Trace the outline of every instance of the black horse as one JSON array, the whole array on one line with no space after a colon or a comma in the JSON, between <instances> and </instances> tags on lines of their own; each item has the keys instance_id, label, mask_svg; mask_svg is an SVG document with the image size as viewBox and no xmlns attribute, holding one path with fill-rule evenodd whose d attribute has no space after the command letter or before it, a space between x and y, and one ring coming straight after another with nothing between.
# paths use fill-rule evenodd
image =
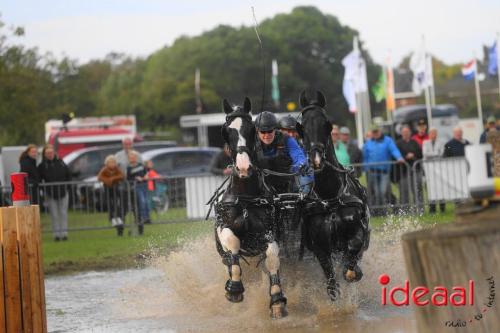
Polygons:
<instances>
[{"instance_id":1,"label":"black horse","mask_svg":"<svg viewBox=\"0 0 500 333\"><path fill-rule=\"evenodd\" d=\"M317 92L316 100L308 100L303 91L299 100L301 107L303 142L311 164L315 171L315 180L314 191L323 202L313 201L305 211L304 224L306 235L306 245L316 256L327 278L327 290L332 300L336 299L339 292L335 274L335 266L333 257L341 257L343 268L344 279L349 282L359 281L362 277L362 272L358 264L364 251L368 248L370 232L366 191L354 175L354 171L342 167L336 158L331 137L332 126L325 113L326 100L322 92Z\"/></svg>"},{"instance_id":2,"label":"black horse","mask_svg":"<svg viewBox=\"0 0 500 333\"><path fill-rule=\"evenodd\" d=\"M256 134L250 113L251 109L251 101L246 97L243 107L237 106L232 107L227 100L223 100L223 107L226 114L226 122L222 128L222 135L225 142L229 144L234 165L234 171L230 178L230 182L220 201L215 206L216 219L215 226L215 232L217 249L228 269L229 277L225 285L226 297L230 302L242 302L244 289L241 279L242 272L239 261L241 256L255 256L262 255L265 259L265 265L270 281L270 301L271 317L280 318L286 315L286 299L283 294L279 276L279 247L275 238L276 232L275 209L271 200L267 200L258 173L252 163L255 154L254 150Z\"/></svg>"}]
</instances>

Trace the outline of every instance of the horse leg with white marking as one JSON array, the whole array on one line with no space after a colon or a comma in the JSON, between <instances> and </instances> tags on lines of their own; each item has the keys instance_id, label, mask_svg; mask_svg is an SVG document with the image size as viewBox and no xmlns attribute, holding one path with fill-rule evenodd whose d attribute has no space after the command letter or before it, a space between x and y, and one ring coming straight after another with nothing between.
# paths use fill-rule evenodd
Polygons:
<instances>
[{"instance_id":1,"label":"horse leg with white marking","mask_svg":"<svg viewBox=\"0 0 500 333\"><path fill-rule=\"evenodd\" d=\"M240 241L229 228L225 228L217 227L217 234L220 242L225 252L223 259L224 264L227 266L228 270L229 278L226 283L225 287L227 299L232 302L241 302L243 299L244 288L241 279L242 271L239 262Z\"/></svg>"},{"instance_id":2,"label":"horse leg with white marking","mask_svg":"<svg viewBox=\"0 0 500 333\"><path fill-rule=\"evenodd\" d=\"M279 257L279 247L275 240L274 242L268 244L266 252L265 266L268 272L270 281L270 301L271 317L275 319L279 319L286 316L286 306L287 300L284 296L281 286L279 275L280 262Z\"/></svg>"}]
</instances>

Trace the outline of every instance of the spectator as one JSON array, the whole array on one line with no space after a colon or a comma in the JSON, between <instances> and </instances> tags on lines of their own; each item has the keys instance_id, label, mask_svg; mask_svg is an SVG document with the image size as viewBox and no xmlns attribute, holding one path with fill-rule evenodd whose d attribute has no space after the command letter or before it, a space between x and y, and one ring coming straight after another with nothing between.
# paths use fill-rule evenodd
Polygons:
<instances>
[{"instance_id":1,"label":"spectator","mask_svg":"<svg viewBox=\"0 0 500 333\"><path fill-rule=\"evenodd\" d=\"M423 141L427 140L428 138L426 121L424 119L420 119L417 126L418 132L411 137L414 141L418 143L418 144L421 150L422 149Z\"/></svg>"},{"instance_id":2,"label":"spectator","mask_svg":"<svg viewBox=\"0 0 500 333\"><path fill-rule=\"evenodd\" d=\"M347 166L351 164L349 156L346 145L341 141L340 142L339 133L339 127L333 124L331 132L331 137L336 157L339 162L342 166Z\"/></svg>"},{"instance_id":3,"label":"spectator","mask_svg":"<svg viewBox=\"0 0 500 333\"><path fill-rule=\"evenodd\" d=\"M372 131L370 130L368 130L365 134L364 139L365 137L365 141L368 141L372 139L373 135Z\"/></svg>"},{"instance_id":4,"label":"spectator","mask_svg":"<svg viewBox=\"0 0 500 333\"><path fill-rule=\"evenodd\" d=\"M125 211L122 206L122 200L120 197L121 193L118 185L124 180L125 176L118 167L116 159L114 155L110 155L106 157L104 166L100 171L97 177L99 181L100 181L104 184L105 194L108 204L109 216L109 220L114 227L116 228L118 236L123 236Z\"/></svg>"},{"instance_id":5,"label":"spectator","mask_svg":"<svg viewBox=\"0 0 500 333\"><path fill-rule=\"evenodd\" d=\"M224 144L223 151L219 153L213 161L211 167L211 172L216 175L222 175L226 176L231 174L232 170L232 168L228 166L233 165L233 161L232 161L230 148L228 144Z\"/></svg>"},{"instance_id":6,"label":"spectator","mask_svg":"<svg viewBox=\"0 0 500 333\"><path fill-rule=\"evenodd\" d=\"M133 149L133 143L132 139L128 138L124 138L122 142L123 149L115 154L115 157L118 164L118 166L124 175L126 175L127 171L127 167L129 166L129 154ZM142 164L142 157L141 155L137 153L137 161Z\"/></svg>"},{"instance_id":7,"label":"spectator","mask_svg":"<svg viewBox=\"0 0 500 333\"><path fill-rule=\"evenodd\" d=\"M131 193L132 203L132 210L134 213L135 222L138 227L138 231L139 235L142 235L144 230L144 222L149 219L149 212L147 202L147 171L143 164L139 162L139 153L133 150L129 152L129 164L127 168L127 180L132 189Z\"/></svg>"},{"instance_id":8,"label":"spectator","mask_svg":"<svg viewBox=\"0 0 500 333\"><path fill-rule=\"evenodd\" d=\"M436 128L431 128L429 131L429 139L423 142L423 158L427 160L442 157L443 153L443 146L438 142L437 137L438 132ZM436 213L436 203L432 201L429 205L429 213ZM445 211L445 204L444 200L439 202L440 211L443 212Z\"/></svg>"},{"instance_id":9,"label":"spectator","mask_svg":"<svg viewBox=\"0 0 500 333\"><path fill-rule=\"evenodd\" d=\"M374 194L370 200L372 205L377 205L382 206L386 204L387 192L389 187L390 173L391 166L390 161L394 158L400 163L404 162L400 152L392 139L381 132L378 125L372 125L371 127L372 139L368 140L363 147L363 158L365 164L372 164L370 165L365 165L365 170L367 174L369 191Z\"/></svg>"},{"instance_id":10,"label":"spectator","mask_svg":"<svg viewBox=\"0 0 500 333\"><path fill-rule=\"evenodd\" d=\"M71 174L69 169L63 160L59 159L56 155L53 146L47 143L42 152L42 161L38 167L38 172L40 176L40 180L48 184L44 185L44 199L48 206L49 212L51 216L53 235L56 242L60 240L67 241L68 217L68 210L69 196L66 189L66 185L52 185L49 183L58 182L66 182L71 180Z\"/></svg>"},{"instance_id":11,"label":"spectator","mask_svg":"<svg viewBox=\"0 0 500 333\"><path fill-rule=\"evenodd\" d=\"M485 127L486 127L483 133L481 134L480 139L480 143L486 143L487 135L488 132L493 131L499 130L496 125L496 118L493 116L491 116L487 118L487 123Z\"/></svg>"},{"instance_id":12,"label":"spectator","mask_svg":"<svg viewBox=\"0 0 500 333\"><path fill-rule=\"evenodd\" d=\"M145 167L147 172L146 176L148 180L147 182L148 196L147 194L148 212L154 209L155 204L159 200L155 200L160 197L160 195L164 193L167 189L166 185L162 182L160 174L154 169L154 164L152 160L145 161ZM143 223L148 224L151 224L151 219L149 218Z\"/></svg>"},{"instance_id":13,"label":"spectator","mask_svg":"<svg viewBox=\"0 0 500 333\"><path fill-rule=\"evenodd\" d=\"M351 164L360 164L363 162L362 153L355 141L350 139L350 132L349 128L345 127L340 127L340 139L343 144L347 147L347 151L349 158ZM360 177L362 173L362 167L355 167L357 177Z\"/></svg>"},{"instance_id":14,"label":"spectator","mask_svg":"<svg viewBox=\"0 0 500 333\"><path fill-rule=\"evenodd\" d=\"M123 149L115 154L115 157L119 168L125 177L127 176L127 169L129 165L129 154L133 149L133 141L129 138L125 138L122 142ZM122 210L127 213L130 209L129 204L130 203L129 199L131 195L130 191L130 186L124 183L124 186L120 186L120 197L122 200ZM139 163L142 163L142 158L139 153L137 158Z\"/></svg>"},{"instance_id":15,"label":"spectator","mask_svg":"<svg viewBox=\"0 0 500 333\"><path fill-rule=\"evenodd\" d=\"M411 131L408 126L404 126L401 131L401 137L397 142L397 146L407 164L403 164L399 166L399 181L400 203L407 206L411 204L410 199L410 193L412 193L414 201L417 207L418 213L420 213L423 202L423 197L422 174L420 164L414 169L415 173L412 172L413 166L416 161L422 159L422 151L418 143L411 138ZM421 126L419 123L419 134L422 133L420 128Z\"/></svg>"},{"instance_id":16,"label":"spectator","mask_svg":"<svg viewBox=\"0 0 500 333\"><path fill-rule=\"evenodd\" d=\"M39 196L38 185L40 181L40 177L38 171L36 163L38 152L37 146L33 144L29 144L26 149L22 153L19 158L20 168L20 172L24 172L28 174L28 183L30 188L29 191L31 202L33 204L39 204Z\"/></svg>"},{"instance_id":17,"label":"spectator","mask_svg":"<svg viewBox=\"0 0 500 333\"><path fill-rule=\"evenodd\" d=\"M462 129L459 127L455 127L453 130L453 138L445 144L444 148L444 152L443 157L456 157L465 156L465 146L470 144L470 142L462 137L463 135Z\"/></svg>"}]
</instances>

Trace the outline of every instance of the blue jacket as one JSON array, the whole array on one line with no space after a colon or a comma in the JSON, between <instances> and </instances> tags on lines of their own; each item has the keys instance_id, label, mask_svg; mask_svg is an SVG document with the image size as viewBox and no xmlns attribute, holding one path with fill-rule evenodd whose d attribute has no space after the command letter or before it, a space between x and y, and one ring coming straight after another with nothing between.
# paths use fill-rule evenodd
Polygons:
<instances>
[{"instance_id":1,"label":"blue jacket","mask_svg":"<svg viewBox=\"0 0 500 333\"><path fill-rule=\"evenodd\" d=\"M297 172L303 165L307 165L308 161L303 150L299 145L295 139L287 136L285 136L286 151L290 158L292 163L290 170L292 172ZM277 152L275 147L271 145L271 148L265 149L263 150L263 154L267 157L273 157Z\"/></svg>"},{"instance_id":2,"label":"blue jacket","mask_svg":"<svg viewBox=\"0 0 500 333\"><path fill-rule=\"evenodd\" d=\"M387 162L393 159L401 159L402 156L393 139L388 136L384 135L378 139L371 139L365 143L363 149L363 153L364 163ZM390 171L391 164L383 164L367 166L364 167L365 170L373 169L383 171Z\"/></svg>"}]
</instances>

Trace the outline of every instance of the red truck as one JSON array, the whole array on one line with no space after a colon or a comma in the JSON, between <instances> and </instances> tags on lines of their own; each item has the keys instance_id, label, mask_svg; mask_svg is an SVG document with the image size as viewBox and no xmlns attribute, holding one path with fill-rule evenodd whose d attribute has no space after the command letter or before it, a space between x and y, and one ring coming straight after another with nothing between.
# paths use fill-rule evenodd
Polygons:
<instances>
[{"instance_id":1,"label":"red truck","mask_svg":"<svg viewBox=\"0 0 500 333\"><path fill-rule=\"evenodd\" d=\"M129 138L134 141L142 141L141 137L137 135L136 120L134 115L129 116L110 116L100 117L74 118L64 124L62 120L49 120L45 125L45 130L46 142L53 145L57 154L61 158L76 150L88 147L121 143L125 138Z\"/></svg>"}]
</instances>

